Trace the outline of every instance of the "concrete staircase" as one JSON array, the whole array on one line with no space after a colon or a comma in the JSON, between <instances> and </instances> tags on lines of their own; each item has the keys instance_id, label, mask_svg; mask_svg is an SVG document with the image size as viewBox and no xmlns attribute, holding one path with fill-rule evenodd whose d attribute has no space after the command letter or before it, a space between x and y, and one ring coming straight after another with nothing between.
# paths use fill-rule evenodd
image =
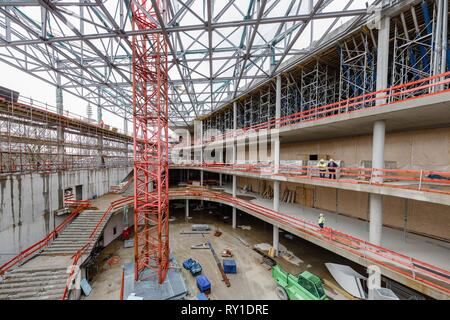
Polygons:
<instances>
[{"instance_id":1,"label":"concrete staircase","mask_svg":"<svg viewBox=\"0 0 450 320\"><path fill-rule=\"evenodd\" d=\"M61 232L58 236L42 253L44 255L72 255L89 242L89 237L92 232L101 218L103 214L102 212L88 211L84 211L67 227ZM85 252L86 254L90 253L101 234L105 225L109 219L109 216L103 220L89 244L89 246Z\"/></svg>"},{"instance_id":2,"label":"concrete staircase","mask_svg":"<svg viewBox=\"0 0 450 320\"><path fill-rule=\"evenodd\" d=\"M8 272L0 283L0 300L60 300L63 294L68 276L67 268L51 268L46 268L31 269L19 268Z\"/></svg>"},{"instance_id":3,"label":"concrete staircase","mask_svg":"<svg viewBox=\"0 0 450 320\"><path fill-rule=\"evenodd\" d=\"M68 279L67 266L48 266L40 268L28 268L24 265L6 273L3 280L0 283L0 300L24 300L28 299L47 300L61 299ZM89 211L84 211L67 226L58 236L55 240L39 254L41 257L46 256L51 259L55 259L59 256L69 256L73 255L85 245L90 243L83 255L89 255L95 244L98 240L110 216L105 217L93 237L89 241L89 237L102 217L103 212ZM70 257L66 258L71 261Z\"/></svg>"}]
</instances>

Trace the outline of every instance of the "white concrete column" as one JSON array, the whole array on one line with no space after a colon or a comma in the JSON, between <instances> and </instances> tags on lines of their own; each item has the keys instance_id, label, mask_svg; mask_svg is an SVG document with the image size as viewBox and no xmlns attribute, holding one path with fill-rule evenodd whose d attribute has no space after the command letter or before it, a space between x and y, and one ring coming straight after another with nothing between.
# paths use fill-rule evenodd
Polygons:
<instances>
[{"instance_id":1,"label":"white concrete column","mask_svg":"<svg viewBox=\"0 0 450 320\"><path fill-rule=\"evenodd\" d=\"M273 210L277 212L279 212L279 208L280 188L280 181L274 181L273 188L273 196L274 194L273 201ZM279 251L279 227L275 225L273 225L273 244L274 252L275 256L277 256Z\"/></svg>"},{"instance_id":2,"label":"white concrete column","mask_svg":"<svg viewBox=\"0 0 450 320\"><path fill-rule=\"evenodd\" d=\"M387 88L388 80L389 45L390 23L390 18L385 15L380 22L380 27L378 31L377 62L377 68L376 91ZM372 182L382 182L382 178L376 176L382 173L373 169L380 169L384 168L384 155L385 133L385 120L379 120L374 123L373 132L372 157ZM378 194L370 194L369 202L370 206L369 241L376 245L381 245L382 233L382 218L383 214L382 205L382 196ZM368 281L369 291L369 299L373 299L373 288L379 288L381 285L381 276L370 277L370 284ZM386 103L385 99L377 99L376 105L380 105ZM368 272L372 272L371 268L368 268Z\"/></svg>"},{"instance_id":3,"label":"white concrete column","mask_svg":"<svg viewBox=\"0 0 450 320\"><path fill-rule=\"evenodd\" d=\"M235 229L236 229L237 225L237 215L236 210L237 210L234 206L232 209L232 228Z\"/></svg>"},{"instance_id":4,"label":"white concrete column","mask_svg":"<svg viewBox=\"0 0 450 320\"><path fill-rule=\"evenodd\" d=\"M204 181L203 183L204 179L204 174L203 170L200 170L200 185L202 186L204 185Z\"/></svg>"},{"instance_id":5,"label":"white concrete column","mask_svg":"<svg viewBox=\"0 0 450 320\"><path fill-rule=\"evenodd\" d=\"M384 159L385 137L385 120L379 120L374 123L373 130L372 154L372 168L374 169L372 173L372 182L382 182L383 178L379 176L383 174L383 171L377 171L376 169L384 169Z\"/></svg>"},{"instance_id":6,"label":"white concrete column","mask_svg":"<svg viewBox=\"0 0 450 320\"><path fill-rule=\"evenodd\" d=\"M237 121L237 103L235 102L233 102L233 128L234 132L233 137L233 146L232 151L233 155L232 162L234 164L236 164L237 160L237 150L236 139Z\"/></svg>"},{"instance_id":7,"label":"white concrete column","mask_svg":"<svg viewBox=\"0 0 450 320\"><path fill-rule=\"evenodd\" d=\"M236 175L233 175L232 186L232 196L235 198L237 194L237 179ZM237 225L237 220L236 209L234 206L232 209L232 228L235 229Z\"/></svg>"},{"instance_id":8,"label":"white concrete column","mask_svg":"<svg viewBox=\"0 0 450 320\"><path fill-rule=\"evenodd\" d=\"M280 160L280 147L279 128L279 124L277 124L275 130L272 130L272 139L273 145L272 150L273 170L274 174L277 174L279 170ZM275 114L275 118L278 119L281 117L281 77L280 75L276 77L276 95Z\"/></svg>"},{"instance_id":9,"label":"white concrete column","mask_svg":"<svg viewBox=\"0 0 450 320\"><path fill-rule=\"evenodd\" d=\"M103 136L101 133L97 136L98 150L98 164L102 165L103 147ZM99 86L97 89L98 90L97 109L97 122L100 123L103 119L102 113L101 100L100 95L101 97L101 91Z\"/></svg>"},{"instance_id":10,"label":"white concrete column","mask_svg":"<svg viewBox=\"0 0 450 320\"><path fill-rule=\"evenodd\" d=\"M280 181L274 181L273 184L273 210L277 212L279 211L279 207L280 191Z\"/></svg>"},{"instance_id":11,"label":"white concrete column","mask_svg":"<svg viewBox=\"0 0 450 320\"><path fill-rule=\"evenodd\" d=\"M189 199L186 199L185 202L185 219L188 220L189 216Z\"/></svg>"},{"instance_id":12,"label":"white concrete column","mask_svg":"<svg viewBox=\"0 0 450 320\"><path fill-rule=\"evenodd\" d=\"M277 256L278 256L279 250L279 227L275 225L273 225L273 241L274 255Z\"/></svg>"},{"instance_id":13,"label":"white concrete column","mask_svg":"<svg viewBox=\"0 0 450 320\"><path fill-rule=\"evenodd\" d=\"M62 172L64 160L64 155L65 151L64 144L64 130L63 126L59 123L57 130L57 144L58 142L57 151L58 155L57 156L57 160L59 168L57 175L58 179L58 207L61 208L64 206L64 194L62 176ZM56 90L56 107L58 115L63 115L63 109L64 111L63 102L63 98L62 81L60 73L57 73L56 78L57 83ZM58 60L57 64L58 70L62 67Z\"/></svg>"},{"instance_id":14,"label":"white concrete column","mask_svg":"<svg viewBox=\"0 0 450 320\"><path fill-rule=\"evenodd\" d=\"M378 194L370 194L370 213L369 236L369 242L376 245L381 246L382 224L382 217L383 213L382 208L382 195Z\"/></svg>"}]
</instances>

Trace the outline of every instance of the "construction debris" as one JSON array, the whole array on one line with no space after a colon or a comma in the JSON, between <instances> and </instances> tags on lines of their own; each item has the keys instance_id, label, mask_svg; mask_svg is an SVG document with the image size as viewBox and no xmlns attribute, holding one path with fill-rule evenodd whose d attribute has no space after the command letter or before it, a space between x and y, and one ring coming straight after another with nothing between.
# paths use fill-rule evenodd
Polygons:
<instances>
[{"instance_id":1,"label":"construction debris","mask_svg":"<svg viewBox=\"0 0 450 320\"><path fill-rule=\"evenodd\" d=\"M180 234L208 234L211 232L207 231L181 231Z\"/></svg>"},{"instance_id":2,"label":"construction debris","mask_svg":"<svg viewBox=\"0 0 450 320\"><path fill-rule=\"evenodd\" d=\"M286 188L283 193L282 196L281 201L287 203L293 203L295 202L296 192L295 190L290 190Z\"/></svg>"},{"instance_id":3,"label":"construction debris","mask_svg":"<svg viewBox=\"0 0 450 320\"><path fill-rule=\"evenodd\" d=\"M125 240L124 243L124 248L129 248L134 247L134 239L128 239L130 240Z\"/></svg>"},{"instance_id":4,"label":"construction debris","mask_svg":"<svg viewBox=\"0 0 450 320\"><path fill-rule=\"evenodd\" d=\"M192 227L192 231L208 231L210 230L210 226L207 224L193 224Z\"/></svg>"},{"instance_id":5,"label":"construction debris","mask_svg":"<svg viewBox=\"0 0 450 320\"><path fill-rule=\"evenodd\" d=\"M207 243L203 243L201 244L193 245L192 244L190 248L193 249L210 249L209 244Z\"/></svg>"},{"instance_id":6,"label":"construction debris","mask_svg":"<svg viewBox=\"0 0 450 320\"><path fill-rule=\"evenodd\" d=\"M221 252L221 256L224 257L233 257L232 250L230 249L225 249Z\"/></svg>"},{"instance_id":7,"label":"construction debris","mask_svg":"<svg viewBox=\"0 0 450 320\"><path fill-rule=\"evenodd\" d=\"M266 181L262 181L261 183L261 187L260 185L259 190L260 190L259 195L263 198L268 199L272 199L273 197L273 190L272 186L266 183Z\"/></svg>"},{"instance_id":8,"label":"construction debris","mask_svg":"<svg viewBox=\"0 0 450 320\"><path fill-rule=\"evenodd\" d=\"M210 242L208 240L208 243L210 247L211 252L216 262L223 279L223 280L228 288L229 286L230 288L231 284L223 269L222 264L220 260L216 254L214 249Z\"/></svg>"},{"instance_id":9,"label":"construction debris","mask_svg":"<svg viewBox=\"0 0 450 320\"><path fill-rule=\"evenodd\" d=\"M251 230L251 226L243 225L238 226L236 227L239 228L243 230Z\"/></svg>"},{"instance_id":10,"label":"construction debris","mask_svg":"<svg viewBox=\"0 0 450 320\"><path fill-rule=\"evenodd\" d=\"M244 238L238 236L238 237L235 238L237 239L247 247L248 247L250 246L247 241L243 239Z\"/></svg>"}]
</instances>

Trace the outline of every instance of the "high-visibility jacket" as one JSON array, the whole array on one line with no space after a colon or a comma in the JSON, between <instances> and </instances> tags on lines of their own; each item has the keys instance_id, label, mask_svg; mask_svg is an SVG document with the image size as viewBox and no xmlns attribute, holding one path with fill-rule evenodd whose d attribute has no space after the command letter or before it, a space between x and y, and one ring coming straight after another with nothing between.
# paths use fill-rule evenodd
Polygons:
<instances>
[{"instance_id":1,"label":"high-visibility jacket","mask_svg":"<svg viewBox=\"0 0 450 320\"><path fill-rule=\"evenodd\" d=\"M320 224L324 224L325 220L325 217L324 216L320 216L318 220L319 225Z\"/></svg>"},{"instance_id":2,"label":"high-visibility jacket","mask_svg":"<svg viewBox=\"0 0 450 320\"><path fill-rule=\"evenodd\" d=\"M327 165L325 161L323 162L319 162L317 165L320 170L325 170L327 169Z\"/></svg>"}]
</instances>

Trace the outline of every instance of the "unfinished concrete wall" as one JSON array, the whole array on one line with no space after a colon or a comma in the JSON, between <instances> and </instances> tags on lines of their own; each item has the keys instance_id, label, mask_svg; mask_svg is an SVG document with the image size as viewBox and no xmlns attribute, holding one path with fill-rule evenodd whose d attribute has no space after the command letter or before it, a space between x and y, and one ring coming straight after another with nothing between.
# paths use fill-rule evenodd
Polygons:
<instances>
[{"instance_id":1,"label":"unfinished concrete wall","mask_svg":"<svg viewBox=\"0 0 450 320\"><path fill-rule=\"evenodd\" d=\"M450 207L448 206L389 196L383 196L383 225L403 230L410 232L444 240L450 241ZM285 182L280 182L280 198L286 188L296 191L295 202L302 205L332 212L367 221L369 220L369 193L315 186ZM246 185L252 187L252 191L259 192L263 185L263 181L258 179L243 177L237 177L237 184L239 189ZM266 181L266 184L272 185L272 181Z\"/></svg>"},{"instance_id":2,"label":"unfinished concrete wall","mask_svg":"<svg viewBox=\"0 0 450 320\"><path fill-rule=\"evenodd\" d=\"M410 131L386 134L385 149L385 161L396 161L398 168L428 168L436 170L450 170L450 128L439 128L437 129L431 129ZM359 166L363 160L371 160L372 146L372 135L364 135L366 136L349 137L308 142L281 144L281 149L280 160L304 160L309 154L328 155L334 159L343 160L346 166L351 167Z\"/></svg>"},{"instance_id":3,"label":"unfinished concrete wall","mask_svg":"<svg viewBox=\"0 0 450 320\"><path fill-rule=\"evenodd\" d=\"M34 173L21 175L4 175L0 177L0 264L5 262L49 233L64 217L57 217L54 211L60 209L58 175L57 173ZM108 192L110 187L117 184L127 175L131 168L107 168L103 169L62 172L62 190L81 185L83 199L91 199L94 195L99 196Z\"/></svg>"},{"instance_id":4,"label":"unfinished concrete wall","mask_svg":"<svg viewBox=\"0 0 450 320\"><path fill-rule=\"evenodd\" d=\"M134 225L134 211L132 207L129 207L128 210L124 209L117 210L112 216L106 225L103 234L103 245L105 247L120 236L123 230L130 226Z\"/></svg>"},{"instance_id":5,"label":"unfinished concrete wall","mask_svg":"<svg viewBox=\"0 0 450 320\"><path fill-rule=\"evenodd\" d=\"M403 230L414 233L450 241L450 206L435 204L403 198L387 196L383 196L383 225ZM368 221L369 217L369 193L321 187L314 187L314 205L313 207Z\"/></svg>"}]
</instances>

